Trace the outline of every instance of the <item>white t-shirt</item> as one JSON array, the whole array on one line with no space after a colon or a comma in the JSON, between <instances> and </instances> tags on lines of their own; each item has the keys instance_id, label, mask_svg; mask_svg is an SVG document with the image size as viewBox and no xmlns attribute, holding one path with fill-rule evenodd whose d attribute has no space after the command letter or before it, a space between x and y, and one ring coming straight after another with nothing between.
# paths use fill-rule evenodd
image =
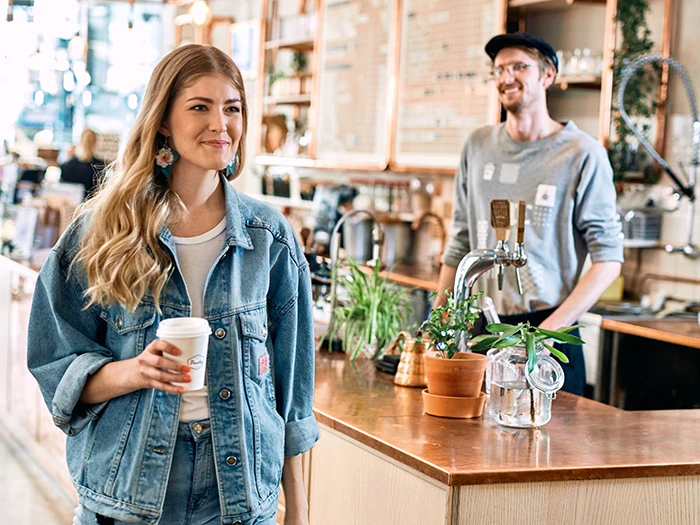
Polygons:
<instances>
[{"instance_id":1,"label":"white t-shirt","mask_svg":"<svg viewBox=\"0 0 700 525\"><path fill-rule=\"evenodd\" d=\"M203 317L203 310L204 290L209 273L220 254L224 245L226 225L226 217L220 223L211 230L203 234L193 237L172 237L176 248L178 260L192 306L192 317ZM182 396L180 415L180 421L184 422L200 420L209 418L209 409L207 397L207 389L206 385L201 390L185 392Z\"/></svg>"}]
</instances>

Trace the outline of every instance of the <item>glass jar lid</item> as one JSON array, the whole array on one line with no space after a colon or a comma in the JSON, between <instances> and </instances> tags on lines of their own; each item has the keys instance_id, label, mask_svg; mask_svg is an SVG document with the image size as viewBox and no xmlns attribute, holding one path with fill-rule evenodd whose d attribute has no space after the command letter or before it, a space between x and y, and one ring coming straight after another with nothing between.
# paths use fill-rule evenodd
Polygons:
<instances>
[{"instance_id":1,"label":"glass jar lid","mask_svg":"<svg viewBox=\"0 0 700 525\"><path fill-rule=\"evenodd\" d=\"M562 388L565 379L563 370L559 362L549 355L538 354L535 365L531 373L526 364L525 375L528 382L532 387L546 394L553 394Z\"/></svg>"}]
</instances>

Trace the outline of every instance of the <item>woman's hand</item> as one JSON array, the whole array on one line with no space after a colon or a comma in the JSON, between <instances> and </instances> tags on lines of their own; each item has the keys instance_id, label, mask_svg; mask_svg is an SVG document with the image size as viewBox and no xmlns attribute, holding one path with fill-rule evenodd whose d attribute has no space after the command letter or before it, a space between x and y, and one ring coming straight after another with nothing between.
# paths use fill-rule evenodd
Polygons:
<instances>
[{"instance_id":1,"label":"woman's hand","mask_svg":"<svg viewBox=\"0 0 700 525\"><path fill-rule=\"evenodd\" d=\"M173 382L186 383L191 382L190 367L167 357L163 354L179 355L180 351L168 342L156 339L147 346L141 354L134 358L107 363L92 375L88 379L80 397L81 402L91 404L101 403L126 394L145 388L154 388L179 395L185 392L184 387L172 384Z\"/></svg>"},{"instance_id":2,"label":"woman's hand","mask_svg":"<svg viewBox=\"0 0 700 525\"><path fill-rule=\"evenodd\" d=\"M180 394L185 393L185 388L171 383L186 383L191 381L191 376L188 374L190 367L163 355L170 354L177 357L181 351L166 341L156 339L149 344L140 355L130 360L134 370L132 377L134 381L135 390L145 388L155 388L169 393Z\"/></svg>"}]
</instances>

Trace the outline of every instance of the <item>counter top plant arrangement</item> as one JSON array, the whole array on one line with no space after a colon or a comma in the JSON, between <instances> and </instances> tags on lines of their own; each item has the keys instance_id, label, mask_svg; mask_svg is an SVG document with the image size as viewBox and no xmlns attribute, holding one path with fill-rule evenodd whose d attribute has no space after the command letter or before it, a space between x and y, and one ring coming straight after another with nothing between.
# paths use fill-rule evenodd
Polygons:
<instances>
[{"instance_id":1,"label":"counter top plant arrangement","mask_svg":"<svg viewBox=\"0 0 700 525\"><path fill-rule=\"evenodd\" d=\"M487 390L490 395L489 414L501 425L522 428L543 426L551 419L551 402L564 382L564 371L552 355L564 363L569 363L566 355L549 344L548 341L572 344L584 344L583 340L570 333L581 325L560 328L556 330L548 330L532 326L527 322L516 325L502 324L490 324L486 328L490 333L472 338L472 349L476 351L488 350L489 362L487 368Z\"/></svg>"},{"instance_id":2,"label":"counter top plant arrangement","mask_svg":"<svg viewBox=\"0 0 700 525\"><path fill-rule=\"evenodd\" d=\"M480 313L477 304L480 294L457 301L451 293L444 293L447 299L445 304L432 310L427 320L421 326L416 336L428 338L430 350L423 356L428 387L423 393L424 409L429 414L442 417L463 418L479 417L483 412L485 397L481 391L487 360L486 356L471 352L460 351L459 338L470 339L473 325Z\"/></svg>"},{"instance_id":3,"label":"counter top plant arrangement","mask_svg":"<svg viewBox=\"0 0 700 525\"><path fill-rule=\"evenodd\" d=\"M389 282L388 274L381 278L379 261L374 261L374 268L370 274L366 274L352 257L348 263L349 274L339 281L346 292L338 301L344 303L335 309L333 326L329 327L329 337L330 341L342 328L343 334L342 338L344 351L350 354L350 359L354 360L361 354L374 359L380 357L388 344L395 339L398 333L403 329L413 309L407 294L409 290Z\"/></svg>"}]
</instances>

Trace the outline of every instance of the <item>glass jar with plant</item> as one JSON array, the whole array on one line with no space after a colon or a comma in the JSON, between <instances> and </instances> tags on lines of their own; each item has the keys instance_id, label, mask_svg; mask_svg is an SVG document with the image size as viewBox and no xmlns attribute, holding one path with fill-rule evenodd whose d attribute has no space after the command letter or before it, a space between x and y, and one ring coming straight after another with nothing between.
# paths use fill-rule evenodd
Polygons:
<instances>
[{"instance_id":1,"label":"glass jar with plant","mask_svg":"<svg viewBox=\"0 0 700 525\"><path fill-rule=\"evenodd\" d=\"M569 363L566 355L547 342L549 341L572 344L584 344L583 340L569 333L582 325L560 328L556 330L548 330L532 326L528 322L515 325L501 323L488 325L486 329L492 333L477 336L472 339L474 351L495 349L495 352L489 352L489 362L487 370L487 389L491 397L489 413L501 425L520 428L543 426L551 419L551 402L564 382L564 372L560 365L546 351L564 363Z\"/></svg>"},{"instance_id":2,"label":"glass jar with plant","mask_svg":"<svg viewBox=\"0 0 700 525\"><path fill-rule=\"evenodd\" d=\"M342 328L343 334L342 338L344 351L350 354L350 359L354 360L361 354L374 359L380 357L384 349L397 335L402 330L413 311L412 306L407 294L408 290L392 283L388 279L388 274L383 277L380 276L380 264L378 260L374 260L374 269L367 275L354 259L350 258L348 266L349 274L340 280L346 292L340 300L345 303L335 309L333 325L329 327L328 339L332 341L336 333Z\"/></svg>"}]
</instances>

